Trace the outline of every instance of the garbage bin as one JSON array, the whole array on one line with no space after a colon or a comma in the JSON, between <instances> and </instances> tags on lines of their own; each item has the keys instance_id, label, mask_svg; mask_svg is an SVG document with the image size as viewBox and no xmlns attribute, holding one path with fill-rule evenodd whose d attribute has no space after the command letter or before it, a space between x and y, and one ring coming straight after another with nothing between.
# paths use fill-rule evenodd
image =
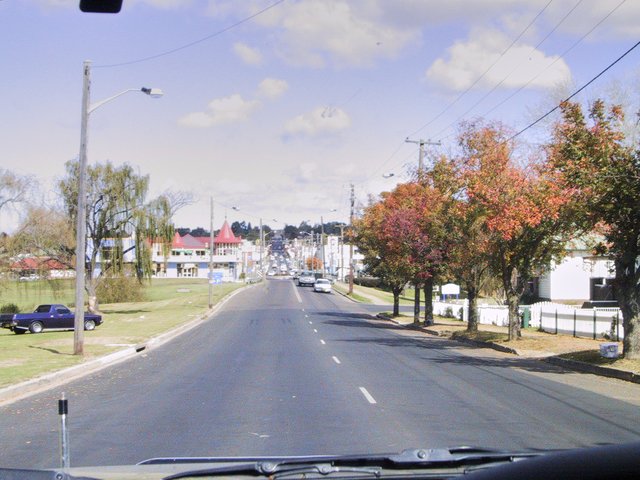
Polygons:
<instances>
[{"instance_id":1,"label":"garbage bin","mask_svg":"<svg viewBox=\"0 0 640 480\"><path fill-rule=\"evenodd\" d=\"M608 358L618 358L619 354L618 349L618 343L600 343L600 353L601 357Z\"/></svg>"},{"instance_id":2,"label":"garbage bin","mask_svg":"<svg viewBox=\"0 0 640 480\"><path fill-rule=\"evenodd\" d=\"M524 306L523 308L522 306L521 319L522 319L521 326L524 328L528 328L531 318L531 312L529 307L528 306Z\"/></svg>"}]
</instances>

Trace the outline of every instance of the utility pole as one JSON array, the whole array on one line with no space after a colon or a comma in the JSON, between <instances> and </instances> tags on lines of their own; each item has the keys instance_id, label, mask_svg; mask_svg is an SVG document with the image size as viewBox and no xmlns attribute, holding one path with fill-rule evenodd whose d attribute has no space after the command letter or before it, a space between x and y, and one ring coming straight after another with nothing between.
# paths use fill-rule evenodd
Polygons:
<instances>
[{"instance_id":1,"label":"utility pole","mask_svg":"<svg viewBox=\"0 0 640 480\"><path fill-rule=\"evenodd\" d=\"M418 182L422 183L424 172L424 145L430 145L439 146L442 142L433 142L429 140L411 140L408 138L404 141L407 143L419 144L419 149L418 172L417 171ZM420 286L416 279L414 286L415 287L414 298L414 324L420 324L420 309L421 295Z\"/></svg>"},{"instance_id":2,"label":"utility pole","mask_svg":"<svg viewBox=\"0 0 640 480\"><path fill-rule=\"evenodd\" d=\"M422 179L424 167L424 146L426 145L441 146L441 141L433 142L429 140L411 140L408 138L404 141L407 143L413 143L419 145L419 150L418 173L418 180L421 181Z\"/></svg>"},{"instance_id":3,"label":"utility pole","mask_svg":"<svg viewBox=\"0 0 640 480\"><path fill-rule=\"evenodd\" d=\"M214 248L214 210L213 197L210 197L210 232L209 251L210 255L209 266L209 308L212 308L213 304L213 271L213 265L214 267L213 258L215 249Z\"/></svg>"},{"instance_id":4,"label":"utility pole","mask_svg":"<svg viewBox=\"0 0 640 480\"><path fill-rule=\"evenodd\" d=\"M76 268L75 291L74 336L74 355L83 355L84 339L84 306L86 255L86 216L87 138L87 131L90 106L91 62L86 60L83 65L83 89L81 113L81 135L79 161L78 196L76 217Z\"/></svg>"},{"instance_id":5,"label":"utility pole","mask_svg":"<svg viewBox=\"0 0 640 480\"><path fill-rule=\"evenodd\" d=\"M322 264L321 267L321 274L324 279L325 273L325 259L324 238L324 227L323 216L321 216L321 235L320 239L321 257Z\"/></svg>"},{"instance_id":6,"label":"utility pole","mask_svg":"<svg viewBox=\"0 0 640 480\"><path fill-rule=\"evenodd\" d=\"M342 275L342 280L344 280L344 273L343 269L344 267L343 263L344 257L343 253L344 241L344 229L345 225L343 224L339 225L341 234L340 232L339 254L340 254L339 261L339 267L338 280Z\"/></svg>"},{"instance_id":7,"label":"utility pole","mask_svg":"<svg viewBox=\"0 0 640 480\"><path fill-rule=\"evenodd\" d=\"M351 232L350 239L349 268L349 287L348 291L349 295L353 294L354 275L353 254L353 231L354 211L355 201L354 188L354 184L350 184L350 188L350 234Z\"/></svg>"},{"instance_id":8,"label":"utility pole","mask_svg":"<svg viewBox=\"0 0 640 480\"><path fill-rule=\"evenodd\" d=\"M263 230L262 218L260 218L260 252L259 257L260 271L260 275L261 279L264 273L263 264L263 245L264 241Z\"/></svg>"}]
</instances>

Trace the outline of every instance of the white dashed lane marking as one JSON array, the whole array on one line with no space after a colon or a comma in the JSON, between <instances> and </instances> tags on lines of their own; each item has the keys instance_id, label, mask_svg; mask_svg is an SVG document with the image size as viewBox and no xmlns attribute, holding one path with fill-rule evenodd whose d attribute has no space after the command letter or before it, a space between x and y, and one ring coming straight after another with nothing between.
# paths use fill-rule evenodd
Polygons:
<instances>
[{"instance_id":1,"label":"white dashed lane marking","mask_svg":"<svg viewBox=\"0 0 640 480\"><path fill-rule=\"evenodd\" d=\"M375 399L373 397L367 390L367 389L363 387L359 387L359 388L361 392L369 403L371 404L375 404L377 403Z\"/></svg>"}]
</instances>

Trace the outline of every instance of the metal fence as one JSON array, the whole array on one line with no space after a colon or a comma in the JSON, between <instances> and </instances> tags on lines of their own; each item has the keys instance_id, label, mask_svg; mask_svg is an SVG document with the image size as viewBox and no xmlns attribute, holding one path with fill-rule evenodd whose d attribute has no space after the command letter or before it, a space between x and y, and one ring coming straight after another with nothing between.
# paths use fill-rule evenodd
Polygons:
<instances>
[{"instance_id":1,"label":"metal fence","mask_svg":"<svg viewBox=\"0 0 640 480\"><path fill-rule=\"evenodd\" d=\"M541 302L529 306L531 313L530 326L537 327L549 333L569 334L577 337L596 338L607 338L618 341L624 339L624 331L622 323L622 315L619 308L578 308L550 302Z\"/></svg>"}]
</instances>

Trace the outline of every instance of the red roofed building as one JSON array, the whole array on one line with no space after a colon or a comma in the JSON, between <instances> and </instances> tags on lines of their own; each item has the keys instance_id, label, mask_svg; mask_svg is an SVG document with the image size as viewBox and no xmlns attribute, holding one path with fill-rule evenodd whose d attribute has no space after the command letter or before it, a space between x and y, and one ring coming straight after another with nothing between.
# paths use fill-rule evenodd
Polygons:
<instances>
[{"instance_id":1,"label":"red roofed building","mask_svg":"<svg viewBox=\"0 0 640 480\"><path fill-rule=\"evenodd\" d=\"M75 270L63 264L57 260L47 257L36 257L30 256L21 258L11 264L10 269L15 275L21 279L52 278L62 278L75 277Z\"/></svg>"},{"instance_id":2,"label":"red roofed building","mask_svg":"<svg viewBox=\"0 0 640 480\"><path fill-rule=\"evenodd\" d=\"M154 243L153 248L154 275L158 277L177 278L208 278L210 266L210 237L198 237L187 234L183 236L176 232L173 239L170 253L166 258L163 254L161 245ZM213 271L215 281L237 281L240 277L243 263L242 250L242 239L234 235L226 219L218 234L214 239Z\"/></svg>"}]
</instances>

